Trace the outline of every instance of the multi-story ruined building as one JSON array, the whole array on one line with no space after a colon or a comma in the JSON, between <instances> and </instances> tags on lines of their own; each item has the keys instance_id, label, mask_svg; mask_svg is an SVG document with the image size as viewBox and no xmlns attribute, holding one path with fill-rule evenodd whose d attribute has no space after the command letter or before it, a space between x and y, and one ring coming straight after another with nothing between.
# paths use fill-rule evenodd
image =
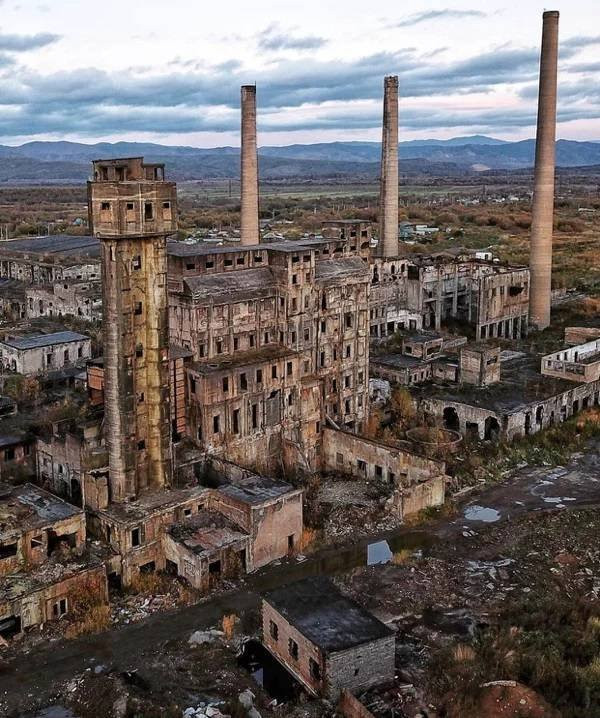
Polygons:
<instances>
[{"instance_id":1,"label":"multi-story ruined building","mask_svg":"<svg viewBox=\"0 0 600 718\"><path fill-rule=\"evenodd\" d=\"M282 466L312 469L318 467L320 432L329 420L350 430L360 430L368 416L368 330L369 268L359 255L356 240L336 238L303 242L285 242L232 249L182 245L169 246L170 322L171 342L190 349L194 357L189 367L189 432L198 445L245 464L276 472Z\"/></svg>"},{"instance_id":2,"label":"multi-story ruined building","mask_svg":"<svg viewBox=\"0 0 600 718\"><path fill-rule=\"evenodd\" d=\"M164 165L145 164L141 158L93 162L93 180L88 183L89 203L89 225L101 241L103 296L105 410L106 442L108 451L111 501L119 501L134 498L146 488L161 488L171 484L172 464L170 434L168 367L168 339L166 237L176 230L176 199L175 184L164 180Z\"/></svg>"},{"instance_id":3,"label":"multi-story ruined building","mask_svg":"<svg viewBox=\"0 0 600 718\"><path fill-rule=\"evenodd\" d=\"M389 336L399 329L440 329L448 322L455 321L473 329L476 340L499 337L518 338L526 334L528 323L529 295L529 269L525 267L511 266L461 255L454 257L442 252L438 255L419 255L408 258L374 259L371 310L371 337L378 338Z\"/></svg>"}]
</instances>

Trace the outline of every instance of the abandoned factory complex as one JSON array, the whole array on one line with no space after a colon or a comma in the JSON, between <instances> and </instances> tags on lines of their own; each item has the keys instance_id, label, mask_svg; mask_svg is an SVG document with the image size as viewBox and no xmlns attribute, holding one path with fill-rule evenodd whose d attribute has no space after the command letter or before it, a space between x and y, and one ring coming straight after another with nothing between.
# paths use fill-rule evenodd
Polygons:
<instances>
[{"instance_id":1,"label":"abandoned factory complex","mask_svg":"<svg viewBox=\"0 0 600 718\"><path fill-rule=\"evenodd\" d=\"M428 453L419 437L389 446L371 439L367 431L371 408L399 384L408 388L422 418L444 429L455 445L466 434L493 441L537 432L600 400L600 331L569 330L563 350L539 359L522 349L527 332L549 326L556 100L557 13L545 13L530 266L510 266L468 251L408 255L398 237L398 77L385 77L380 212L377 233L363 220L329 221L318 234L299 240L262 241L260 236L255 86L242 87L241 242L223 246L177 241L177 190L161 164L148 164L140 157L94 161L88 187L89 235L17 239L0 243L0 309L15 327L0 334L0 356L4 380L14 374L47 380L53 394L74 386L87 392L85 418L54 422L42 432L27 422L14 401L0 397L0 635L5 638L68 613L89 589L108 602L108 584L127 586L141 573L165 571L207 591L213 578L237 569L250 572L303 549L303 476L336 473L389 484L391 496L386 509L401 517L444 502L448 479L444 461ZM305 647L294 672L309 689L317 694L326 673L331 694L353 685L339 657L375 651L382 657L376 670L360 673L365 685L393 672L394 640L385 626L319 581L267 594L264 601L265 645L278 657L281 644ZM32 320L68 318L103 324L103 343L96 347L86 334L68 330L32 331ZM315 627L315 611L332 620L332 604L350 616L347 635L358 639L343 646Z\"/></svg>"}]
</instances>

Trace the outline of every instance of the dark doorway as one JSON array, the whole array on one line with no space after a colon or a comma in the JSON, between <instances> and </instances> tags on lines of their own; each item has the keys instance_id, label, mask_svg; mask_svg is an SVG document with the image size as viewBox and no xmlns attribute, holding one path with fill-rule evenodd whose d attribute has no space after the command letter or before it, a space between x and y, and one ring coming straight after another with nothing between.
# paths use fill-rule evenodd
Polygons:
<instances>
[{"instance_id":1,"label":"dark doorway","mask_svg":"<svg viewBox=\"0 0 600 718\"><path fill-rule=\"evenodd\" d=\"M485 439L491 441L495 441L498 439L500 432L500 428L499 423L496 418L492 417L487 417L485 421L485 428L484 433Z\"/></svg>"},{"instance_id":2,"label":"dark doorway","mask_svg":"<svg viewBox=\"0 0 600 718\"><path fill-rule=\"evenodd\" d=\"M444 425L447 429L455 431L459 431L460 427L460 423L458 415L456 409L453 407L446 407L443 412L443 417Z\"/></svg>"}]
</instances>

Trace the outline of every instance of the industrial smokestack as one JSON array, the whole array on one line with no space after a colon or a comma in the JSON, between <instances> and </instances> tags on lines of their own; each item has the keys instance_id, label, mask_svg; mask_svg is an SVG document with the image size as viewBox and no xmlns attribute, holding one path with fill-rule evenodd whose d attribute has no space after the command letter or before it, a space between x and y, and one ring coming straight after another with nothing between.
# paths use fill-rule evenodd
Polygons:
<instances>
[{"instance_id":1,"label":"industrial smokestack","mask_svg":"<svg viewBox=\"0 0 600 718\"><path fill-rule=\"evenodd\" d=\"M384 80L384 97L382 143L379 231L378 255L384 257L394 257L398 255L398 76L386 76Z\"/></svg>"},{"instance_id":2,"label":"industrial smokestack","mask_svg":"<svg viewBox=\"0 0 600 718\"><path fill-rule=\"evenodd\" d=\"M554 200L557 85L558 35L559 11L548 11L543 13L543 25L540 70L536 145L534 189L531 235L530 266L531 274L530 299L530 321L538 329L544 329L550 325L552 251Z\"/></svg>"},{"instance_id":3,"label":"industrial smokestack","mask_svg":"<svg viewBox=\"0 0 600 718\"><path fill-rule=\"evenodd\" d=\"M258 173L257 144L256 115L256 87L252 85L243 85L241 89L241 245L253 245L259 243Z\"/></svg>"}]
</instances>

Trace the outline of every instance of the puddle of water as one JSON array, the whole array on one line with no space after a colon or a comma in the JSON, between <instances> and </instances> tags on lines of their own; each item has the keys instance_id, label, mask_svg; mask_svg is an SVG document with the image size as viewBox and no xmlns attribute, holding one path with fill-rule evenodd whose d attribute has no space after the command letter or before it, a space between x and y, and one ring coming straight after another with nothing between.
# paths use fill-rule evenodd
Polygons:
<instances>
[{"instance_id":1,"label":"puddle of water","mask_svg":"<svg viewBox=\"0 0 600 718\"><path fill-rule=\"evenodd\" d=\"M71 710L66 708L62 706L52 706L42 710L42 711L35 714L34 718L77 718Z\"/></svg>"},{"instance_id":2,"label":"puddle of water","mask_svg":"<svg viewBox=\"0 0 600 718\"><path fill-rule=\"evenodd\" d=\"M296 699L303 691L302 687L295 679L264 647L259 641L249 640L244 645L238 660L238 664L250 672L255 682L264 688L267 693L279 703L286 703Z\"/></svg>"},{"instance_id":3,"label":"puddle of water","mask_svg":"<svg viewBox=\"0 0 600 718\"><path fill-rule=\"evenodd\" d=\"M545 503L554 504L558 507L564 508L564 502L570 502L578 500L572 497L544 497L543 500Z\"/></svg>"},{"instance_id":4,"label":"puddle of water","mask_svg":"<svg viewBox=\"0 0 600 718\"><path fill-rule=\"evenodd\" d=\"M390 562L394 555L391 550L387 541L384 540L368 545L367 554L367 565L384 564Z\"/></svg>"},{"instance_id":5,"label":"puddle of water","mask_svg":"<svg viewBox=\"0 0 600 718\"><path fill-rule=\"evenodd\" d=\"M490 522L495 522L499 520L501 516L498 510L492 508L476 505L472 505L465 508L464 514L464 518L470 521L478 521L487 523Z\"/></svg>"}]
</instances>

